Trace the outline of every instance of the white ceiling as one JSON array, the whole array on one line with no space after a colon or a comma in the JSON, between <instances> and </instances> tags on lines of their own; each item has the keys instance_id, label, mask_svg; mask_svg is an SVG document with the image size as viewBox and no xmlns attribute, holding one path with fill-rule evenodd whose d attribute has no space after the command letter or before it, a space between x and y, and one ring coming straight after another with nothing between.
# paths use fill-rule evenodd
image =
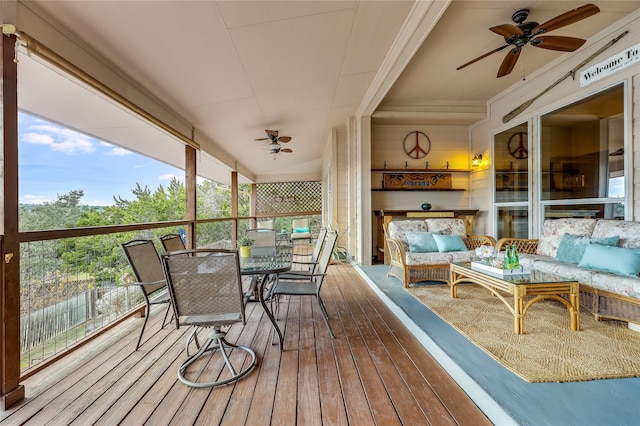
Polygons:
<instances>
[{"instance_id":1,"label":"white ceiling","mask_svg":"<svg viewBox=\"0 0 640 426\"><path fill-rule=\"evenodd\" d=\"M407 1L67 1L36 0L23 3L100 54L181 116L212 143L202 143L201 168L209 178L228 182L230 169L246 170L249 178L255 181L297 180L320 176L321 154L333 128L342 128L361 104L385 58L394 54L392 47L415 3ZM498 80L495 76L506 50L456 72L456 67L503 44L503 39L487 28L510 21L511 13L524 6L531 9L530 20L544 21L587 2L576 1L452 1L379 106L374 119L418 124L427 119L469 124L481 118L487 100L563 54L526 45L513 73ZM167 148L171 142L158 143L168 137L158 130L141 124L137 118L111 103L87 100L94 93L39 64L20 60L20 108L77 129L181 166L184 155L181 148ZM596 1L602 12L556 31L552 34L587 38L639 7L640 1ZM265 136L264 129L276 129L294 139L287 145L294 153L280 153L274 161L266 149L267 143L253 140Z\"/></svg>"}]
</instances>

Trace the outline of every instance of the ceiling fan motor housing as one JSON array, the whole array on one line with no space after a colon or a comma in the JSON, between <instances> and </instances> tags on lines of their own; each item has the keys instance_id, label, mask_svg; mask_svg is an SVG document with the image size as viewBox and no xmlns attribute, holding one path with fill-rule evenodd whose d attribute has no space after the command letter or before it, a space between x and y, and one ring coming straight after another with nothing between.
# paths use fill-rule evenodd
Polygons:
<instances>
[{"instance_id":1,"label":"ceiling fan motor housing","mask_svg":"<svg viewBox=\"0 0 640 426\"><path fill-rule=\"evenodd\" d=\"M274 153L278 153L280 151L281 147L277 142L273 142L269 145L269 149Z\"/></svg>"},{"instance_id":2,"label":"ceiling fan motor housing","mask_svg":"<svg viewBox=\"0 0 640 426\"><path fill-rule=\"evenodd\" d=\"M524 22L528 16L530 12L530 10L525 8L526 9L520 9L513 13L512 18L512 19L516 24L520 24Z\"/></svg>"}]
</instances>

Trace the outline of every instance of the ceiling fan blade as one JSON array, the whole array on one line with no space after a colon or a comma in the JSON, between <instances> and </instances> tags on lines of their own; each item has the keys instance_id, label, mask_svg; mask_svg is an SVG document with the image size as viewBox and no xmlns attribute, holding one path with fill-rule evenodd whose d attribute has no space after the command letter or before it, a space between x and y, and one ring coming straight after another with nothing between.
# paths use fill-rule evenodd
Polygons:
<instances>
[{"instance_id":1,"label":"ceiling fan blade","mask_svg":"<svg viewBox=\"0 0 640 426\"><path fill-rule=\"evenodd\" d=\"M288 136L281 136L283 137L279 137L278 140L279 142L288 143L292 138Z\"/></svg>"},{"instance_id":2,"label":"ceiling fan blade","mask_svg":"<svg viewBox=\"0 0 640 426\"><path fill-rule=\"evenodd\" d=\"M578 38L561 36L540 36L530 42L533 46L551 50L570 52L574 51L581 47L586 41L586 40Z\"/></svg>"},{"instance_id":3,"label":"ceiling fan blade","mask_svg":"<svg viewBox=\"0 0 640 426\"><path fill-rule=\"evenodd\" d=\"M480 60L492 54L500 51L510 46L507 44L478 57L456 68L456 70L459 70Z\"/></svg>"},{"instance_id":4,"label":"ceiling fan blade","mask_svg":"<svg viewBox=\"0 0 640 426\"><path fill-rule=\"evenodd\" d=\"M576 22L591 16L599 12L600 10L595 4L586 4L585 5L566 12L540 25L533 30L531 34L540 34L545 32L549 32Z\"/></svg>"},{"instance_id":5,"label":"ceiling fan blade","mask_svg":"<svg viewBox=\"0 0 640 426\"><path fill-rule=\"evenodd\" d=\"M277 137L278 135L278 131L276 130L265 130L266 133L270 136Z\"/></svg>"},{"instance_id":6,"label":"ceiling fan blade","mask_svg":"<svg viewBox=\"0 0 640 426\"><path fill-rule=\"evenodd\" d=\"M521 50L522 49L517 47L509 51L503 61L499 69L497 76L499 78L503 76L508 75L513 69L519 57Z\"/></svg>"},{"instance_id":7,"label":"ceiling fan blade","mask_svg":"<svg viewBox=\"0 0 640 426\"><path fill-rule=\"evenodd\" d=\"M520 36L524 35L523 31L518 27L514 25L510 24L503 24L489 28L491 31L502 36L506 38L516 35Z\"/></svg>"},{"instance_id":8,"label":"ceiling fan blade","mask_svg":"<svg viewBox=\"0 0 640 426\"><path fill-rule=\"evenodd\" d=\"M291 153L293 152L292 149L288 148L283 148L279 151L282 152Z\"/></svg>"},{"instance_id":9,"label":"ceiling fan blade","mask_svg":"<svg viewBox=\"0 0 640 426\"><path fill-rule=\"evenodd\" d=\"M258 138L254 140L259 141L269 140L269 138Z\"/></svg>"}]
</instances>

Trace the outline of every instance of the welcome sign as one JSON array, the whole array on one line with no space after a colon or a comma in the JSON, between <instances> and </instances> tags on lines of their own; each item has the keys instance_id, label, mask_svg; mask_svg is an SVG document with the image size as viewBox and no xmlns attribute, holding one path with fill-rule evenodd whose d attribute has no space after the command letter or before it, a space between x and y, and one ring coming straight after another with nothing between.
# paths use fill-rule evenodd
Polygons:
<instances>
[{"instance_id":1,"label":"welcome sign","mask_svg":"<svg viewBox=\"0 0 640 426\"><path fill-rule=\"evenodd\" d=\"M613 56L608 59L593 66L585 70L580 73L580 86L583 87L588 85L603 78L632 65L640 61L640 43Z\"/></svg>"},{"instance_id":2,"label":"welcome sign","mask_svg":"<svg viewBox=\"0 0 640 426\"><path fill-rule=\"evenodd\" d=\"M432 189L452 189L451 173L383 173L383 189L390 189L415 190Z\"/></svg>"}]
</instances>

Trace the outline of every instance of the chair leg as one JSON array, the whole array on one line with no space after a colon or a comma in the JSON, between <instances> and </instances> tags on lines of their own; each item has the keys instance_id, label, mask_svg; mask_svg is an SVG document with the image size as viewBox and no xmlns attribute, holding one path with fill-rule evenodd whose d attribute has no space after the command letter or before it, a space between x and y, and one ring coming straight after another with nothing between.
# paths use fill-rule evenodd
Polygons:
<instances>
[{"instance_id":1,"label":"chair leg","mask_svg":"<svg viewBox=\"0 0 640 426\"><path fill-rule=\"evenodd\" d=\"M200 350L200 347L197 336L197 328L195 325L192 329L192 330L188 336L187 337L185 345L185 351L188 357L189 355L189 346L192 340L195 340L196 346L197 349Z\"/></svg>"},{"instance_id":2,"label":"chair leg","mask_svg":"<svg viewBox=\"0 0 640 426\"><path fill-rule=\"evenodd\" d=\"M143 323L140 333L136 346L135 351L137 351L138 350L141 343L142 338L148 319L150 311L150 305L147 304L145 312L144 322Z\"/></svg>"},{"instance_id":3,"label":"chair leg","mask_svg":"<svg viewBox=\"0 0 640 426\"><path fill-rule=\"evenodd\" d=\"M328 314L326 310L326 308L322 299L319 293L316 297L318 301L318 303L320 307L323 318L328 328L331 338L335 337L332 330L328 320Z\"/></svg>"},{"instance_id":4,"label":"chair leg","mask_svg":"<svg viewBox=\"0 0 640 426\"><path fill-rule=\"evenodd\" d=\"M179 367L178 374L178 379L183 383L189 386L199 388L212 387L225 385L239 379L249 373L253 369L257 362L256 353L250 348L245 346L235 345L225 340L225 333L218 328L211 332L206 341L200 348L198 352L192 356L188 357L186 361ZM185 376L188 367L205 353L211 351L219 350L227 367L232 376L226 379L212 382L197 382L189 380ZM226 348L245 351L251 358L249 362L244 361L244 366L238 373L232 363L226 351Z\"/></svg>"},{"instance_id":5,"label":"chair leg","mask_svg":"<svg viewBox=\"0 0 640 426\"><path fill-rule=\"evenodd\" d=\"M165 313L162 324L161 329L163 329L166 324L166 320L169 312L171 309L171 305L170 303L166 304L168 305L166 310ZM172 316L173 318L173 313Z\"/></svg>"}]
</instances>

